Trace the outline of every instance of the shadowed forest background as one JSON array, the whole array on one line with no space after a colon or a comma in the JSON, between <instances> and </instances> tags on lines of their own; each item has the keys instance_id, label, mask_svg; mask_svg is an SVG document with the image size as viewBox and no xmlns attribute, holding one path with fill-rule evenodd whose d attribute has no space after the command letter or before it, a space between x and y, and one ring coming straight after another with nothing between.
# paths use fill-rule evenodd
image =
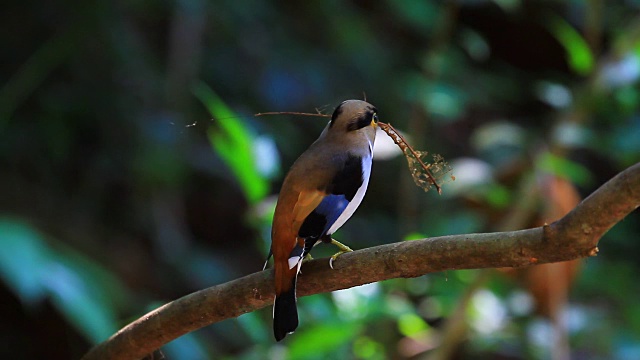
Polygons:
<instances>
[{"instance_id":1,"label":"shadowed forest background","mask_svg":"<svg viewBox=\"0 0 640 360\"><path fill-rule=\"evenodd\" d=\"M321 132L328 119L290 116L253 117L261 111L331 112L342 100L366 98L379 109L379 118L404 132L414 147L445 156L457 180L444 184L442 197L414 186L404 158L391 152L374 162L368 194L356 214L334 237L356 249L387 243L441 235L522 229L558 219L610 177L640 160L640 1L543 1L507 0L411 1L112 1L54 1L6 1L1 12L0 118L0 359L74 359L144 313L185 294L261 270L270 242L270 224L276 196L288 167ZM419 359L438 354L461 359L530 359L535 358L640 359L640 218L637 210L603 237L596 258L514 271L457 271L383 282L299 299L300 328L280 344L273 341L270 308L206 327L172 342L161 350L168 359L338 359ZM336 249L322 244L313 251L316 258L333 254ZM453 331L450 319L463 319Z\"/></svg>"}]
</instances>

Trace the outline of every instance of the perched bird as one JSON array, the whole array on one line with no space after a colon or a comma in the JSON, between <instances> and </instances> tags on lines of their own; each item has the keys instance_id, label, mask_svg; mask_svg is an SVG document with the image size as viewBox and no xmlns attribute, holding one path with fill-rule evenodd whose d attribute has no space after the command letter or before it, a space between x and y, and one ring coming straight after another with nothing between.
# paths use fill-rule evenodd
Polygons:
<instances>
[{"instance_id":1,"label":"perched bird","mask_svg":"<svg viewBox=\"0 0 640 360\"><path fill-rule=\"evenodd\" d=\"M273 222L271 252L274 258L276 296L273 311L273 324L275 337L278 342L298 327L298 317L296 303L296 279L303 259L315 244L321 241L336 244L342 251L333 256L329 264L340 254L352 250L331 238L332 234L350 218L363 199L370 177L377 119L376 108L365 101L348 100L341 103L334 111L330 121L318 139L293 164L283 183L276 207Z\"/></svg>"}]
</instances>

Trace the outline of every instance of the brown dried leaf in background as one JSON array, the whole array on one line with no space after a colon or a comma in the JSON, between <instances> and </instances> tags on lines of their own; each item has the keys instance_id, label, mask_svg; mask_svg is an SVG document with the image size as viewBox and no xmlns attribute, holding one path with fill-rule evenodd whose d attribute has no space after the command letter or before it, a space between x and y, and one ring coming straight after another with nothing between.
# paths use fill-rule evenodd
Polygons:
<instances>
[{"instance_id":1,"label":"brown dried leaf in background","mask_svg":"<svg viewBox=\"0 0 640 360\"><path fill-rule=\"evenodd\" d=\"M528 291L535 300L535 310L537 314L551 318L555 318L567 302L569 290L579 271L581 263L581 259L576 260L539 265L518 269L509 268L499 269L504 274L516 278ZM550 175L545 177L538 183L538 193L544 206L536 216L537 220L533 221L529 226L540 226L546 223L551 223L561 218L573 209L581 200L577 191L573 185L565 179Z\"/></svg>"},{"instance_id":2,"label":"brown dried leaf in background","mask_svg":"<svg viewBox=\"0 0 640 360\"><path fill-rule=\"evenodd\" d=\"M582 259L536 266L526 269L524 276L524 283L536 301L536 310L539 314L551 317L557 315L568 299L569 289L579 271ZM539 221L533 226L538 226L558 220L568 213L580 203L581 199L575 187L567 180L559 177L549 176L543 180L540 186L545 205Z\"/></svg>"}]
</instances>

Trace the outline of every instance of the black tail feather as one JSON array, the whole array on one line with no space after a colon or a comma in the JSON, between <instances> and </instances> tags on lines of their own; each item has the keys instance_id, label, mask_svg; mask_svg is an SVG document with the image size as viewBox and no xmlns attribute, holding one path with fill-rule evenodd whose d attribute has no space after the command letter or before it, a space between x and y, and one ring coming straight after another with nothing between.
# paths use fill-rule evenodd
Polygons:
<instances>
[{"instance_id":1,"label":"black tail feather","mask_svg":"<svg viewBox=\"0 0 640 360\"><path fill-rule=\"evenodd\" d=\"M277 296L275 299L273 311L273 327L275 339L278 341L282 340L286 335L293 332L298 327L298 316L296 304L296 294L295 290L296 284L296 278L294 277L291 288Z\"/></svg>"}]
</instances>

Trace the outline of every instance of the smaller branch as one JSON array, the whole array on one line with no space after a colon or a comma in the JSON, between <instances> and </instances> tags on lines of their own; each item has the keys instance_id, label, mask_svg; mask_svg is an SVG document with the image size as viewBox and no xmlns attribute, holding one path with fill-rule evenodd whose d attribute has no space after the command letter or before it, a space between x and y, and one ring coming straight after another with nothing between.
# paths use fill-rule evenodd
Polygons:
<instances>
[{"instance_id":1,"label":"smaller branch","mask_svg":"<svg viewBox=\"0 0 640 360\"><path fill-rule=\"evenodd\" d=\"M409 151L415 160L419 162L420 165L427 175L429 180L436 189L439 195L442 193L441 186L437 182L435 178L432 174L430 170L431 164L427 165L423 162L420 156L399 132L390 124L378 122L379 127L389 135L397 146L402 150L404 154L408 157L407 150Z\"/></svg>"},{"instance_id":2,"label":"smaller branch","mask_svg":"<svg viewBox=\"0 0 640 360\"><path fill-rule=\"evenodd\" d=\"M301 116L322 117L329 118L332 116L328 114L324 114L320 113L317 109L318 113L314 113L294 112L287 111L277 112L269 112L257 113L253 115L257 117L259 116L272 115L292 115Z\"/></svg>"}]
</instances>

